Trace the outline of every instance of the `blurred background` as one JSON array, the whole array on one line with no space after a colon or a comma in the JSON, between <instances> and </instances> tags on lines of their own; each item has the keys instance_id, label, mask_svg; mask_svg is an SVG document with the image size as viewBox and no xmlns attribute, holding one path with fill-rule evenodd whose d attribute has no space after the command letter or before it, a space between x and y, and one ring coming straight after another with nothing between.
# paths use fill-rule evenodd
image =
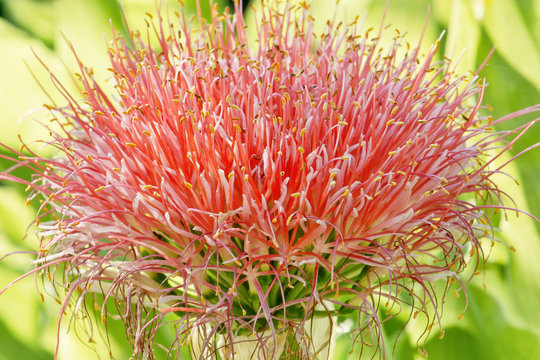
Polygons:
<instances>
[{"instance_id":1,"label":"blurred background","mask_svg":"<svg viewBox=\"0 0 540 360\"><path fill-rule=\"evenodd\" d=\"M47 138L49 132L38 123L47 120L41 106L52 101L62 102L50 81L50 74L40 63L39 58L68 87L75 88L69 75L76 68L67 41L72 42L83 62L94 69L97 77L106 80L107 61L106 50L112 24L116 30L125 33L122 10L132 29L147 29L144 20L147 12L155 13L157 0L0 0L0 142L15 148L20 148L19 133L26 142ZM445 31L439 55L456 59L462 56L457 68L462 72L476 71L491 50L496 49L481 73L488 84L484 101L493 107L492 115L496 118L540 102L540 0L390 0L385 22L405 33L410 43L415 45L426 25L422 46L428 47ZM493 248L483 276L476 277L468 287L468 307L464 318L457 320L465 307L466 297L449 294L443 310L444 338L440 339L440 329L435 329L425 343L430 359L540 360L540 225L529 217L508 212L508 218L496 219L498 226L505 231L497 236L509 246L499 244ZM53 358L57 341L57 321L60 306L48 296L43 303L31 275L0 296L0 360ZM24 187L0 181L0 257L14 251L31 251L37 249L38 242L29 226L36 212L35 206L25 206ZM519 208L540 217L540 148L521 155L507 171L514 179L502 175L498 180L501 188L513 197ZM111 356L101 337L104 329L94 328L92 340L71 327L67 318L61 326L58 359L105 359ZM408 312L384 325L388 357L403 360L424 358L417 350L416 340L423 325L411 322L405 331L400 331L408 317ZM365 16L366 28L379 25L385 8L386 0L342 0L336 14L340 18L351 21L356 15ZM0 289L33 267L30 254L7 257L0 262ZM120 325L110 321L109 336L114 359L129 359L130 349ZM313 15L320 26L335 12L334 1L313 0ZM339 337L335 359L359 359L358 349L351 349L351 338L345 334ZM514 155L540 141L540 126L534 126L513 148ZM504 124L504 128L512 128L535 118L524 116ZM185 12L195 12L195 1L185 0ZM258 1L244 1L246 17L253 16L250 6ZM11 166L8 161L0 160L0 172ZM178 2L170 0L169 10L179 10ZM203 13L208 13L207 0L201 0ZM217 1L223 9L229 1ZM166 338L171 335L164 331L159 336ZM18 175L29 176L22 171Z\"/></svg>"}]
</instances>

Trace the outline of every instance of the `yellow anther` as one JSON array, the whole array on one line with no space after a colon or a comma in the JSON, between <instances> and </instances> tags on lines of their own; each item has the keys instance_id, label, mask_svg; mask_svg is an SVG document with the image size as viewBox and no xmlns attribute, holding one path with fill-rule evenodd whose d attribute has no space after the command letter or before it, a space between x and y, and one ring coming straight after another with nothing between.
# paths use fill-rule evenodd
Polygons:
<instances>
[{"instance_id":1,"label":"yellow anther","mask_svg":"<svg viewBox=\"0 0 540 360\"><path fill-rule=\"evenodd\" d=\"M292 220L292 216L294 215L290 215L287 219L286 225L288 226Z\"/></svg>"}]
</instances>

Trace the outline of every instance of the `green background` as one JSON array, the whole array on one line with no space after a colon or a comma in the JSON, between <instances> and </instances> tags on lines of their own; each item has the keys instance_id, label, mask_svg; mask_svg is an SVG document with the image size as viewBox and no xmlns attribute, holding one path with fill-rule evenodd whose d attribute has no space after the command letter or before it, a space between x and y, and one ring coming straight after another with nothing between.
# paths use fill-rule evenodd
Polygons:
<instances>
[{"instance_id":1,"label":"green background","mask_svg":"<svg viewBox=\"0 0 540 360\"><path fill-rule=\"evenodd\" d=\"M16 148L20 146L18 134L22 135L26 142L47 138L49 132L37 123L47 118L39 106L52 101L44 93L49 93L54 101L61 101L50 82L48 73L39 63L34 53L69 87L73 87L69 75L75 65L67 42L72 42L84 63L94 68L99 79L107 77L106 37L110 35L110 20L116 29L124 31L120 1L111 0L0 0L0 142ZM497 49L481 73L488 84L484 101L494 108L492 115L499 117L540 102L540 0L391 0L386 15L386 22L408 34L407 39L414 45L426 24L423 45L427 47L445 30L440 53L456 60L465 49L458 65L459 72L475 71L495 45ZM425 343L430 359L500 359L535 360L540 358L540 225L530 218L509 213L508 220L501 218L499 239L516 248L515 253L502 244L493 248L484 276L476 277L468 287L468 307L464 317L458 320L465 306L465 296L448 295L443 320L445 335L441 341L439 329L435 329ZM52 359L55 351L59 306L48 297L42 302L31 275L0 296L0 359ZM37 248L38 242L30 228L26 240L20 241L37 210L26 206L23 187L1 182L0 187L0 257L12 251L29 251ZM540 194L538 177L540 166L540 149L535 149L518 158L506 171L522 185L505 176L498 177L499 185L514 198L519 208L540 217ZM385 324L386 349L389 359L422 359L415 341L425 324L411 320L405 331L401 331L408 312ZM59 359L86 359L109 358L108 351L100 338L100 329L94 329L96 344L88 343L88 335L69 327L66 320L60 332ZM351 21L356 15L365 16L366 27L379 25L386 4L384 0L342 0L335 16ZM0 288L32 268L30 255L10 256L0 262ZM154 0L123 0L123 8L131 27L145 29L145 12L155 12ZM130 352L120 324L113 324L109 330L111 345L116 359L128 359ZM337 341L335 359L359 359L358 349L351 349L351 339L344 333ZM320 0L313 3L313 14L321 29L328 16L334 13L333 2ZM540 126L534 126L513 148L514 155L540 141ZM504 124L505 129L515 127L535 117L525 116ZM194 12L193 1L186 0L186 11ZM10 164L1 160L0 170L5 170ZM171 1L170 10L178 9L177 1ZM171 335L164 331L160 336L166 338ZM248 9L246 16L251 18L252 12Z\"/></svg>"}]
</instances>

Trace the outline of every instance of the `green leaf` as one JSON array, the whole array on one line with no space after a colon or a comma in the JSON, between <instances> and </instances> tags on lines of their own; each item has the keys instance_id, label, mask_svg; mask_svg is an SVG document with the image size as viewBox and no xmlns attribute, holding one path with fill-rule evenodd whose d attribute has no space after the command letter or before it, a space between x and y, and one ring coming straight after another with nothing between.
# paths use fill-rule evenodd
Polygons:
<instances>
[{"instance_id":1,"label":"green leaf","mask_svg":"<svg viewBox=\"0 0 540 360\"><path fill-rule=\"evenodd\" d=\"M34 249L38 247L39 242L32 232L30 231L24 243L20 243L25 234L27 226L31 223L35 216L34 210L32 208L25 206L25 197L12 188L0 186L0 238L5 237L4 241L0 241L0 257L11 251L21 250L21 248L28 249ZM8 247L7 242L12 244Z\"/></svg>"},{"instance_id":2,"label":"green leaf","mask_svg":"<svg viewBox=\"0 0 540 360\"><path fill-rule=\"evenodd\" d=\"M56 95L53 87L49 79L49 75L38 62L31 49L52 69L59 72L61 65L51 50L47 48L43 42L31 36L4 20L0 18L0 51L3 55L0 59L0 93L4 94L0 101L2 112L0 119L0 142L17 149L20 145L17 135L24 134L24 139L45 139L48 135L48 130L37 124L37 119L46 120L46 114L42 109L42 104L51 102L38 84L25 64L26 62L50 94Z\"/></svg>"},{"instance_id":3,"label":"green leaf","mask_svg":"<svg viewBox=\"0 0 540 360\"><path fill-rule=\"evenodd\" d=\"M491 0L486 2L483 24L487 32L498 50L511 65L523 76L528 79L540 90L540 51L520 12L515 2L506 0Z\"/></svg>"},{"instance_id":4,"label":"green leaf","mask_svg":"<svg viewBox=\"0 0 540 360\"><path fill-rule=\"evenodd\" d=\"M508 285L508 290L512 297L514 303L523 320L530 330L534 331L540 336L540 294L540 284L537 279L540 279L540 263L538 260L538 254L540 254L540 235L536 230L534 224L534 220L527 216L522 214L518 217L513 214L509 214L509 218L501 224L502 235L505 240L515 248L515 254L511 257L510 270L505 280ZM526 211L524 194L510 178L501 177L498 182L502 188L509 192L520 208ZM516 177L517 169L512 165L505 169L511 174Z\"/></svg>"},{"instance_id":5,"label":"green leaf","mask_svg":"<svg viewBox=\"0 0 540 360\"><path fill-rule=\"evenodd\" d=\"M6 15L10 20L18 26L42 41L50 47L53 47L54 31L54 17L51 5L51 1L25 0L3 0L2 4L3 4Z\"/></svg>"},{"instance_id":6,"label":"green leaf","mask_svg":"<svg viewBox=\"0 0 540 360\"><path fill-rule=\"evenodd\" d=\"M111 39L112 35L111 23L116 31L124 31L121 8L115 0L95 0L91 1L81 0L57 0L54 5L58 23L57 47L60 58L67 63L70 69L80 72L76 63L70 46L62 36L63 33L66 39L72 44L78 57L86 67L91 67L95 72L96 79L101 83L110 76L107 70L110 66L108 56L106 55L107 47L106 39Z\"/></svg>"},{"instance_id":7,"label":"green leaf","mask_svg":"<svg viewBox=\"0 0 540 360\"><path fill-rule=\"evenodd\" d=\"M476 71L475 66L478 47L478 43L480 39L480 26L474 15L473 7L473 2L466 0L453 0L449 19L447 36L446 40L445 55L451 59L457 61L460 54L462 54L456 69L458 74L463 74L469 71Z\"/></svg>"},{"instance_id":8,"label":"green leaf","mask_svg":"<svg viewBox=\"0 0 540 360\"><path fill-rule=\"evenodd\" d=\"M41 360L48 360L54 357L52 353L39 347L35 344L32 346L26 344L18 337L12 334L6 326L3 321L0 321L0 348L2 349L0 352L0 360L26 359ZM18 311L23 311L26 309L19 308Z\"/></svg>"},{"instance_id":9,"label":"green leaf","mask_svg":"<svg viewBox=\"0 0 540 360\"><path fill-rule=\"evenodd\" d=\"M508 311L498 300L495 296L476 286L471 286L468 291L468 295L470 303L465 319L469 318L467 326L455 326L446 328L443 340L436 337L432 338L426 345L429 359L441 360L446 359L474 360L479 359L504 360L509 359L532 360L540 358L540 337L532 330L526 327L515 326L507 319Z\"/></svg>"},{"instance_id":10,"label":"green leaf","mask_svg":"<svg viewBox=\"0 0 540 360\"><path fill-rule=\"evenodd\" d=\"M496 51L491 57L480 75L485 77L488 85L485 91L484 103L491 105L494 110L490 115L499 118L515 111L538 103L540 98L540 92L534 85L531 80L523 76L507 62L500 52ZM522 180L523 191L527 194L524 204L528 204L533 214L540 214L540 193L538 186L538 174L540 170L540 150L533 150L522 155L514 161ZM535 124L512 148L512 152L516 154L537 143L540 138L540 126ZM520 117L497 125L498 130L511 130L527 122L539 117L540 113L536 113ZM493 46L485 31L481 39L479 48L478 63L482 62ZM540 223L535 223L536 228L540 232ZM522 49L521 54L527 51Z\"/></svg>"},{"instance_id":11,"label":"green leaf","mask_svg":"<svg viewBox=\"0 0 540 360\"><path fill-rule=\"evenodd\" d=\"M489 357L485 351L485 347L479 345L482 341L471 330L457 327L452 327L445 330L445 335L443 339L435 338L431 339L426 345L429 360L439 360L450 359L471 360L485 359L496 360Z\"/></svg>"}]
</instances>

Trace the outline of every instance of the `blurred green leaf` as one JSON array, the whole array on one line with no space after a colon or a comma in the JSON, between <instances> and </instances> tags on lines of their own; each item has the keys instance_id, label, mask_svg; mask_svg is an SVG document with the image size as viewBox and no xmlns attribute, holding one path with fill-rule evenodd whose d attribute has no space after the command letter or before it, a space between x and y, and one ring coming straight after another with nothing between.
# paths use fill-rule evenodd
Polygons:
<instances>
[{"instance_id":1,"label":"blurred green leaf","mask_svg":"<svg viewBox=\"0 0 540 360\"><path fill-rule=\"evenodd\" d=\"M426 346L429 358L431 360L453 359L468 360L489 359L494 360L500 358L490 358L485 350L485 346L479 345L482 344L482 339L478 338L471 330L457 327L452 327L445 330L445 334L444 339L434 338L429 341Z\"/></svg>"},{"instance_id":2,"label":"blurred green leaf","mask_svg":"<svg viewBox=\"0 0 540 360\"><path fill-rule=\"evenodd\" d=\"M495 51L480 75L485 77L488 85L485 91L484 103L491 105L494 110L490 115L499 118L508 114L540 102L540 92L528 78L524 77L504 59L499 52ZM526 196L524 204L528 204L533 214L540 214L540 189L538 185L538 175L540 171L540 150L536 149L528 152L517 158L514 162L522 179L521 183ZM512 152L516 154L537 143L540 138L540 125L536 124L512 147ZM497 125L498 130L510 130L537 118L540 113L523 116ZM478 64L485 58L493 46L484 32L480 42ZM540 223L535 223L537 231L540 231Z\"/></svg>"},{"instance_id":3,"label":"blurred green leaf","mask_svg":"<svg viewBox=\"0 0 540 360\"><path fill-rule=\"evenodd\" d=\"M540 263L538 260L538 254L540 254L540 235L534 226L534 221L529 217L522 214L518 217L513 214L511 214L508 220L501 224L502 235L505 240L515 248L515 254L511 257L510 270L506 278L507 290L512 296L515 305L524 322L528 325L531 331L535 331L540 336L540 296ZM515 189L511 192L514 199L517 203L522 205L521 207L524 211L528 210L523 206L525 199L523 192L516 190L516 185L512 184L512 180L508 178L501 178L499 182L504 189ZM517 169L512 170L515 173Z\"/></svg>"},{"instance_id":4,"label":"blurred green leaf","mask_svg":"<svg viewBox=\"0 0 540 360\"><path fill-rule=\"evenodd\" d=\"M3 6L7 17L15 24L43 42L49 47L53 48L54 36L54 29L55 27L53 9L50 0L2 0L1 3Z\"/></svg>"},{"instance_id":5,"label":"blurred green leaf","mask_svg":"<svg viewBox=\"0 0 540 360\"><path fill-rule=\"evenodd\" d=\"M52 353L48 351L30 346L22 342L18 337L13 335L5 325L3 321L0 320L0 350L0 360L28 359L37 360L49 360L54 357ZM24 311L24 309L17 309L20 311Z\"/></svg>"},{"instance_id":6,"label":"blurred green leaf","mask_svg":"<svg viewBox=\"0 0 540 360\"><path fill-rule=\"evenodd\" d=\"M445 329L444 339L433 338L425 345L430 359L440 360L447 359L475 360L480 359L503 360L507 359L534 360L540 358L540 338L532 331L526 328L519 328L512 325L505 319L506 310L501 305L496 298L476 286L470 286L468 292L470 307L466 316L471 318L474 326L460 327L452 327Z\"/></svg>"},{"instance_id":7,"label":"blurred green leaf","mask_svg":"<svg viewBox=\"0 0 540 360\"><path fill-rule=\"evenodd\" d=\"M497 46L498 50L513 67L523 76L532 82L540 92L540 52L515 2L506 0L491 0L486 2L483 24L493 43Z\"/></svg>"},{"instance_id":8,"label":"blurred green leaf","mask_svg":"<svg viewBox=\"0 0 540 360\"><path fill-rule=\"evenodd\" d=\"M106 40L112 37L111 23L116 31L123 32L124 29L121 8L116 1L104 0L95 0L91 1L81 0L56 0L55 5L55 14L57 18L58 31L56 43L59 57L68 64L69 68L80 73L72 51L69 46L71 42L77 55L84 65L93 69L97 80L102 84L110 76L107 70L110 66L108 56L106 56L107 46ZM63 33L68 42L61 37Z\"/></svg>"},{"instance_id":9,"label":"blurred green leaf","mask_svg":"<svg viewBox=\"0 0 540 360\"><path fill-rule=\"evenodd\" d=\"M458 56L462 55L456 69L458 74L463 74L469 71L476 71L475 66L477 53L478 43L480 39L480 29L478 21L474 18L473 1L465 0L454 0L450 2L445 2L452 4L446 37L445 55L451 59L458 60Z\"/></svg>"},{"instance_id":10,"label":"blurred green leaf","mask_svg":"<svg viewBox=\"0 0 540 360\"><path fill-rule=\"evenodd\" d=\"M28 249L35 249L38 243L36 238L31 231L24 244L20 242L25 234L25 230L35 217L35 213L34 209L25 206L25 197L13 188L0 186L0 237L5 236L7 240L0 242L0 257L11 251L19 250L22 247ZM7 242L13 243L9 249L7 246ZM12 246L17 245L16 248Z\"/></svg>"},{"instance_id":11,"label":"blurred green leaf","mask_svg":"<svg viewBox=\"0 0 540 360\"><path fill-rule=\"evenodd\" d=\"M32 37L6 21L0 18L0 51L3 55L0 59L0 92L5 95L2 103L2 114L0 118L0 142L16 148L20 146L17 134L24 134L25 139L42 139L47 138L48 130L37 124L37 119L45 120L44 112L40 110L42 105L50 102L26 66L25 61L30 65L41 83L45 86L50 93L54 95L53 87L48 79L49 75L37 61L32 52L32 48L51 69L60 70L61 66L54 54L41 40Z\"/></svg>"}]
</instances>

